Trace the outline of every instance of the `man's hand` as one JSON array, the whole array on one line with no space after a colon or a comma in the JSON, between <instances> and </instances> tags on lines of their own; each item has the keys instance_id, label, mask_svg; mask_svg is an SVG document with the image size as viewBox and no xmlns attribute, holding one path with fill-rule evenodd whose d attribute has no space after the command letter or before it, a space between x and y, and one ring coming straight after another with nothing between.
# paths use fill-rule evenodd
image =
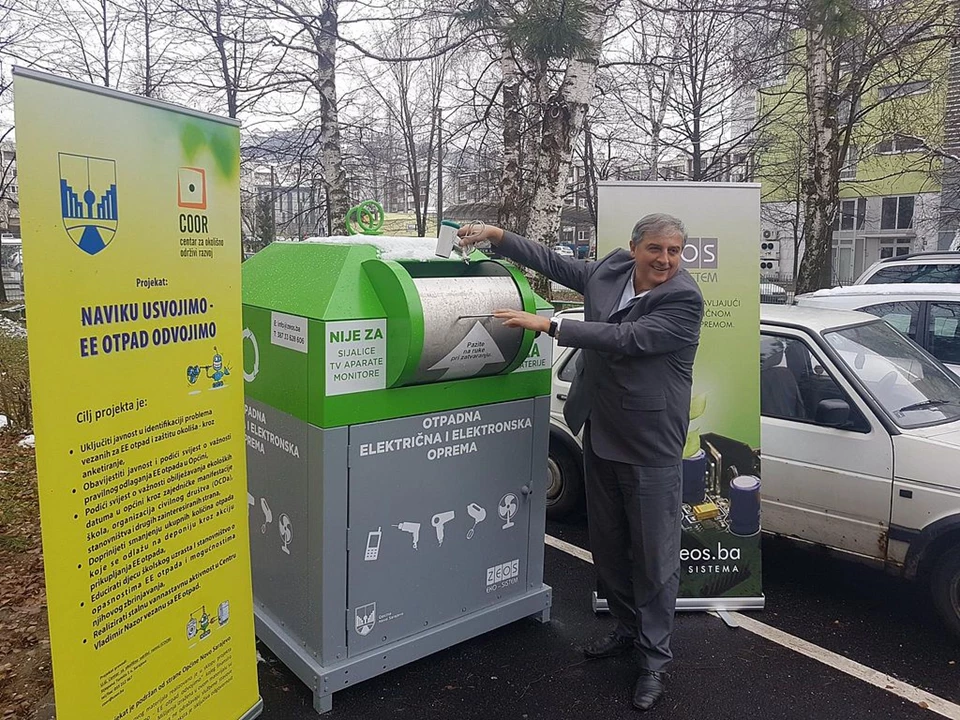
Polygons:
<instances>
[{"instance_id":1,"label":"man's hand","mask_svg":"<svg viewBox=\"0 0 960 720\"><path fill-rule=\"evenodd\" d=\"M495 317L504 321L504 325L508 327L515 327L544 333L549 332L550 326L550 320L549 318L517 310L498 310L493 313Z\"/></svg>"},{"instance_id":2,"label":"man's hand","mask_svg":"<svg viewBox=\"0 0 960 720\"><path fill-rule=\"evenodd\" d=\"M504 231L497 227L480 223L469 223L462 226L458 231L459 243L462 250L469 252L473 246L480 242L489 241L492 245L497 246L502 240L504 235Z\"/></svg>"}]
</instances>

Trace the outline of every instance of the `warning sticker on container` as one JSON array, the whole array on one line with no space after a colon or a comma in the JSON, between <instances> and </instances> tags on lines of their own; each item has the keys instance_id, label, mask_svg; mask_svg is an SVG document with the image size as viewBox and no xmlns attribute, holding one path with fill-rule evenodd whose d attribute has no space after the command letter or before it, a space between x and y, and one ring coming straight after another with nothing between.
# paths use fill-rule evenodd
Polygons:
<instances>
[{"instance_id":1,"label":"warning sticker on container","mask_svg":"<svg viewBox=\"0 0 960 720\"><path fill-rule=\"evenodd\" d=\"M428 370L445 370L442 379L452 379L470 377L477 374L487 364L503 363L505 359L496 342L480 322L476 322L460 343L443 358Z\"/></svg>"},{"instance_id":2,"label":"warning sticker on container","mask_svg":"<svg viewBox=\"0 0 960 720\"><path fill-rule=\"evenodd\" d=\"M330 322L325 327L326 396L331 396L384 389L386 385L386 319Z\"/></svg>"},{"instance_id":3,"label":"warning sticker on container","mask_svg":"<svg viewBox=\"0 0 960 720\"><path fill-rule=\"evenodd\" d=\"M271 343L304 353L308 353L307 334L307 318L276 312L271 312Z\"/></svg>"}]
</instances>

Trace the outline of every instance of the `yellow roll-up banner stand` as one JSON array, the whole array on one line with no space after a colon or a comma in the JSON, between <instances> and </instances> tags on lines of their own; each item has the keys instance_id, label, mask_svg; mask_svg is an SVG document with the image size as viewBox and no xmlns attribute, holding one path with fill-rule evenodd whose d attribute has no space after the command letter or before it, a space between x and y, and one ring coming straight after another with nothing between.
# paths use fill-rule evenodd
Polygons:
<instances>
[{"instance_id":1,"label":"yellow roll-up banner stand","mask_svg":"<svg viewBox=\"0 0 960 720\"><path fill-rule=\"evenodd\" d=\"M15 72L15 112L29 342L42 532L58 720L246 720L260 715L255 655L245 482L240 279L239 130L235 122L121 93L20 69Z\"/></svg>"}]
</instances>

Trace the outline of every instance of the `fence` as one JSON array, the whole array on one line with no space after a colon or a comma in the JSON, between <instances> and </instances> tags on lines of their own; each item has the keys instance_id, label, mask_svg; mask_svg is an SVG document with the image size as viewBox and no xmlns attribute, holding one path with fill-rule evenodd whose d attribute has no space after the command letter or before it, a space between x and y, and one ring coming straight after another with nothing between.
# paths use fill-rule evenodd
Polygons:
<instances>
[{"instance_id":1,"label":"fence","mask_svg":"<svg viewBox=\"0 0 960 720\"><path fill-rule=\"evenodd\" d=\"M794 299L796 284L795 280L792 275L778 274L762 274L760 280L760 293L761 303L776 304L792 304Z\"/></svg>"},{"instance_id":2,"label":"fence","mask_svg":"<svg viewBox=\"0 0 960 720\"><path fill-rule=\"evenodd\" d=\"M23 274L17 270L2 270L2 279L7 301L12 302L22 302L24 299L23 282Z\"/></svg>"}]
</instances>

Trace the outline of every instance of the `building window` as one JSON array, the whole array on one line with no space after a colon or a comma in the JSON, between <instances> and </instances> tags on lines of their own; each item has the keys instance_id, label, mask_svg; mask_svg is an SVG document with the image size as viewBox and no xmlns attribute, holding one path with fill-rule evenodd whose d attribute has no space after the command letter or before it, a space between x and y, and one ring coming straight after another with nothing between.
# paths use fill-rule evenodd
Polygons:
<instances>
[{"instance_id":1,"label":"building window","mask_svg":"<svg viewBox=\"0 0 960 720\"><path fill-rule=\"evenodd\" d=\"M852 180L856 179L857 172L858 150L854 144L849 144L841 167L840 176L840 180Z\"/></svg>"},{"instance_id":2,"label":"building window","mask_svg":"<svg viewBox=\"0 0 960 720\"><path fill-rule=\"evenodd\" d=\"M585 244L589 242L589 231L585 230L578 230L578 244Z\"/></svg>"},{"instance_id":3,"label":"building window","mask_svg":"<svg viewBox=\"0 0 960 720\"><path fill-rule=\"evenodd\" d=\"M882 199L881 218L880 230L905 229L911 229L913 225L913 220L915 201L914 196L902 196L900 197L887 197Z\"/></svg>"},{"instance_id":4,"label":"building window","mask_svg":"<svg viewBox=\"0 0 960 720\"><path fill-rule=\"evenodd\" d=\"M583 194L578 194L577 200L577 204L578 208L582 209L586 209L587 205L586 198Z\"/></svg>"},{"instance_id":5,"label":"building window","mask_svg":"<svg viewBox=\"0 0 960 720\"><path fill-rule=\"evenodd\" d=\"M880 87L878 93L880 100L907 96L921 94L929 91L931 84L931 80L919 80Z\"/></svg>"},{"instance_id":6,"label":"building window","mask_svg":"<svg viewBox=\"0 0 960 720\"><path fill-rule=\"evenodd\" d=\"M852 104L850 97L844 97L840 99L837 113L838 121L841 127L848 125L851 121L851 117L855 118L860 111L860 102L858 97Z\"/></svg>"},{"instance_id":7,"label":"building window","mask_svg":"<svg viewBox=\"0 0 960 720\"><path fill-rule=\"evenodd\" d=\"M840 204L840 210L833 222L833 231L852 231L856 229L863 229L866 211L866 198L860 198L858 199L842 200Z\"/></svg>"},{"instance_id":8,"label":"building window","mask_svg":"<svg viewBox=\"0 0 960 720\"><path fill-rule=\"evenodd\" d=\"M923 149L923 142L918 138L899 135L894 135L893 137L879 142L876 146L876 152L882 154L892 154L918 151Z\"/></svg>"},{"instance_id":9,"label":"building window","mask_svg":"<svg viewBox=\"0 0 960 720\"><path fill-rule=\"evenodd\" d=\"M880 239L880 259L903 256L911 253L912 249L912 241L907 238L897 238L893 239Z\"/></svg>"},{"instance_id":10,"label":"building window","mask_svg":"<svg viewBox=\"0 0 960 720\"><path fill-rule=\"evenodd\" d=\"M462 179L458 184L458 202L462 203L467 201L467 195L468 197L467 188L465 183Z\"/></svg>"},{"instance_id":11,"label":"building window","mask_svg":"<svg viewBox=\"0 0 960 720\"><path fill-rule=\"evenodd\" d=\"M733 164L731 168L730 177L732 182L750 182L752 179L752 174L751 159L749 155L743 154L739 154L734 157Z\"/></svg>"},{"instance_id":12,"label":"building window","mask_svg":"<svg viewBox=\"0 0 960 720\"><path fill-rule=\"evenodd\" d=\"M666 181L679 180L682 174L682 170L679 167L673 166L666 166L661 169L661 177Z\"/></svg>"}]
</instances>

